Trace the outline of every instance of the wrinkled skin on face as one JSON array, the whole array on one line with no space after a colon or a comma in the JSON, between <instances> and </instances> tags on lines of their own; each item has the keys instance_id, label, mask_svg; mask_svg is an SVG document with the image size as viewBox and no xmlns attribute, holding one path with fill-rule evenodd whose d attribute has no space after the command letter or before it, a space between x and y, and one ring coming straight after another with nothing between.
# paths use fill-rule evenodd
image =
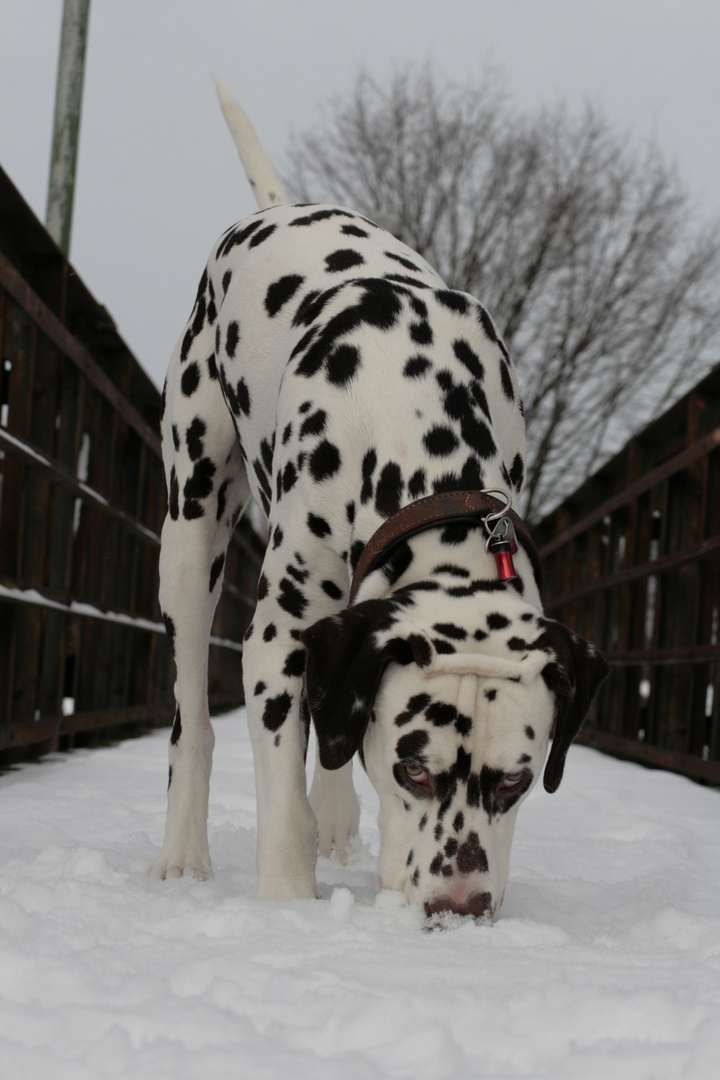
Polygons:
<instances>
[{"instance_id":1,"label":"wrinkled skin on face","mask_svg":"<svg viewBox=\"0 0 720 1080\"><path fill-rule=\"evenodd\" d=\"M364 741L364 765L381 801L379 877L382 886L402 891L410 902L423 905L428 914L445 911L497 918L508 875L510 850L517 811L542 771L554 714L554 699L535 666L523 681L472 673L427 675L419 687L417 671L394 664L387 670ZM468 657L470 669L476 657Z\"/></svg>"}]
</instances>

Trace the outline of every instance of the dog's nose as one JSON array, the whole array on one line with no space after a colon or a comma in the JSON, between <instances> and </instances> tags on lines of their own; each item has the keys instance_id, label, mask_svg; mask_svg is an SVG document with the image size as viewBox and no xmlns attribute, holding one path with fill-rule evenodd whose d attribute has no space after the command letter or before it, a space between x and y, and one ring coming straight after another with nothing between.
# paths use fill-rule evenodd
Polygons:
<instances>
[{"instance_id":1,"label":"dog's nose","mask_svg":"<svg viewBox=\"0 0 720 1080\"><path fill-rule=\"evenodd\" d=\"M447 912L464 916L471 916L477 920L492 915L492 898L489 892L471 894L466 900L460 901L448 896L437 899L432 902L426 902L424 906L427 917Z\"/></svg>"}]
</instances>

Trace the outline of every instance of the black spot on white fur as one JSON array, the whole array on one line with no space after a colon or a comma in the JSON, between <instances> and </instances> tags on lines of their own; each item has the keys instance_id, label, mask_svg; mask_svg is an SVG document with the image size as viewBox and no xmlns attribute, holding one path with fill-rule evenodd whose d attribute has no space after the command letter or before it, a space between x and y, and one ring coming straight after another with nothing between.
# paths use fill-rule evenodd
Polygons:
<instances>
[{"instance_id":1,"label":"black spot on white fur","mask_svg":"<svg viewBox=\"0 0 720 1080\"><path fill-rule=\"evenodd\" d=\"M327 271L331 273L336 273L361 266L365 261L362 255L355 250L346 248L337 250L326 257L325 262Z\"/></svg>"},{"instance_id":2,"label":"black spot on white fur","mask_svg":"<svg viewBox=\"0 0 720 1080\"><path fill-rule=\"evenodd\" d=\"M234 357L240 338L240 333L238 321L234 320L227 325L226 336L225 350L230 358Z\"/></svg>"},{"instance_id":3,"label":"black spot on white fur","mask_svg":"<svg viewBox=\"0 0 720 1080\"><path fill-rule=\"evenodd\" d=\"M265 309L270 318L275 317L289 300L293 297L305 279L302 275L294 274L283 276L268 287L265 299Z\"/></svg>"},{"instance_id":4,"label":"black spot on white fur","mask_svg":"<svg viewBox=\"0 0 720 1080\"><path fill-rule=\"evenodd\" d=\"M177 706L175 712L173 726L171 736L171 745L176 745L181 737L182 731L182 725L180 708Z\"/></svg>"},{"instance_id":5,"label":"black spot on white fur","mask_svg":"<svg viewBox=\"0 0 720 1080\"><path fill-rule=\"evenodd\" d=\"M307 524L310 531L316 536L323 538L331 535L332 530L328 522L321 516L309 513L307 519Z\"/></svg>"},{"instance_id":6,"label":"black spot on white fur","mask_svg":"<svg viewBox=\"0 0 720 1080\"><path fill-rule=\"evenodd\" d=\"M186 367L181 378L181 390L184 396L189 397L193 395L199 387L201 379L199 366L195 361Z\"/></svg>"},{"instance_id":7,"label":"black spot on white fur","mask_svg":"<svg viewBox=\"0 0 720 1080\"><path fill-rule=\"evenodd\" d=\"M392 462L385 465L381 471L376 487L375 508L382 517L388 517L399 510L403 488L404 487L400 467Z\"/></svg>"},{"instance_id":8,"label":"black spot on white fur","mask_svg":"<svg viewBox=\"0 0 720 1080\"><path fill-rule=\"evenodd\" d=\"M271 225L267 226L256 233L251 239L249 243L249 247L254 248L258 246L270 237L275 231L277 227L274 223Z\"/></svg>"},{"instance_id":9,"label":"black spot on white fur","mask_svg":"<svg viewBox=\"0 0 720 1080\"><path fill-rule=\"evenodd\" d=\"M196 461L202 456L204 447L203 438L206 432L206 423L199 417L195 417L186 432L186 443L191 460ZM176 447L179 451L179 439ZM175 430L173 427L173 433L175 437Z\"/></svg>"},{"instance_id":10,"label":"black spot on white fur","mask_svg":"<svg viewBox=\"0 0 720 1080\"><path fill-rule=\"evenodd\" d=\"M225 553L220 553L213 562L211 569L209 583L209 591L213 592L214 588L222 573L225 561Z\"/></svg>"},{"instance_id":11,"label":"black spot on white fur","mask_svg":"<svg viewBox=\"0 0 720 1080\"><path fill-rule=\"evenodd\" d=\"M309 463L310 472L314 480L318 483L328 480L339 470L341 462L340 452L336 446L327 440L323 440L313 451L310 456Z\"/></svg>"},{"instance_id":12,"label":"black spot on white fur","mask_svg":"<svg viewBox=\"0 0 720 1080\"><path fill-rule=\"evenodd\" d=\"M276 696L267 699L265 705L262 720L266 729L272 732L277 732L286 720L292 704L292 698L288 692L284 692Z\"/></svg>"}]
</instances>

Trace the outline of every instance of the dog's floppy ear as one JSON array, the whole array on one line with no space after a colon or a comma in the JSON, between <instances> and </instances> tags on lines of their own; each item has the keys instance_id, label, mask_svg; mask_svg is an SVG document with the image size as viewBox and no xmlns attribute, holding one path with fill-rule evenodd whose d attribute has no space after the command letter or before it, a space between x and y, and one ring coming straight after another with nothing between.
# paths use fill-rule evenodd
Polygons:
<instances>
[{"instance_id":1,"label":"dog's floppy ear","mask_svg":"<svg viewBox=\"0 0 720 1080\"><path fill-rule=\"evenodd\" d=\"M360 746L370 719L375 698L384 671L391 660L404 665L414 661L422 665L429 663L432 654L429 643L423 634L393 634L397 605L391 600L367 600L348 609L338 615L324 618L302 633L301 639L307 650L306 687L310 710L316 730L321 764L327 769L337 769L349 761Z\"/></svg>"},{"instance_id":2,"label":"dog's floppy ear","mask_svg":"<svg viewBox=\"0 0 720 1080\"><path fill-rule=\"evenodd\" d=\"M556 711L552 743L544 773L543 781L546 791L552 793L556 791L562 779L567 751L579 730L597 690L609 671L608 665L598 650L590 643L576 635L565 626L552 620L545 620L544 632L535 644L554 653L556 660L548 662L541 674L548 687L555 695Z\"/></svg>"}]
</instances>

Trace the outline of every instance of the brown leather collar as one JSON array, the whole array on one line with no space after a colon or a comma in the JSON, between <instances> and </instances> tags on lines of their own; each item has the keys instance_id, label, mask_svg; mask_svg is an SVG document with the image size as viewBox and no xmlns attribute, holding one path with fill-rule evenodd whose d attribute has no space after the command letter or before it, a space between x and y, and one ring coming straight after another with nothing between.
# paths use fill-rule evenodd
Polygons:
<instances>
[{"instance_id":1,"label":"brown leather collar","mask_svg":"<svg viewBox=\"0 0 720 1080\"><path fill-rule=\"evenodd\" d=\"M353 603L363 579L387 558L394 546L410 536L432 527L473 518L476 523L482 523L488 514L503 512L504 504L498 499L482 491L458 491L432 495L407 505L387 519L376 531L365 546L355 569L351 587L349 604ZM542 588L542 571L537 548L526 525L514 511L506 510L507 516L511 519L518 539L530 558L538 588Z\"/></svg>"}]
</instances>

